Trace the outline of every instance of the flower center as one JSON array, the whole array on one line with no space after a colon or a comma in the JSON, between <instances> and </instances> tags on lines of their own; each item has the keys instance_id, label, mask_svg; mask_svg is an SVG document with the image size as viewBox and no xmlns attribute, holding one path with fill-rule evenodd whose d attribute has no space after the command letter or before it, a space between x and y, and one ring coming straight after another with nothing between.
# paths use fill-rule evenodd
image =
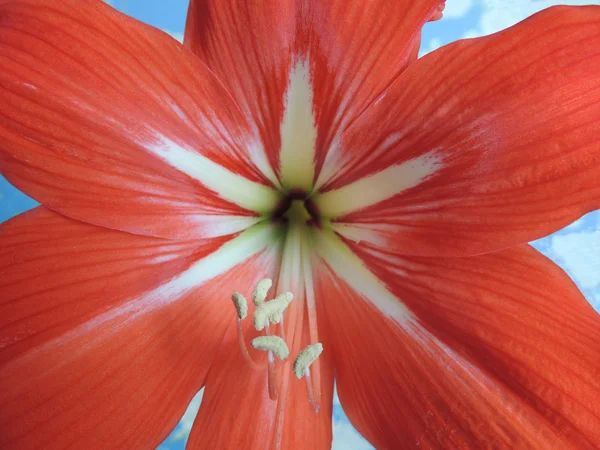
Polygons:
<instances>
[{"instance_id":1,"label":"flower center","mask_svg":"<svg viewBox=\"0 0 600 450\"><path fill-rule=\"evenodd\" d=\"M307 223L312 217L308 211L305 205L310 199L305 200L292 200L290 206L283 215L288 221L294 224L303 225Z\"/></svg>"},{"instance_id":2,"label":"flower center","mask_svg":"<svg viewBox=\"0 0 600 450\"><path fill-rule=\"evenodd\" d=\"M289 193L280 203L271 216L274 221L281 221L296 225L321 226L321 218L317 207L312 198L301 191Z\"/></svg>"}]
</instances>

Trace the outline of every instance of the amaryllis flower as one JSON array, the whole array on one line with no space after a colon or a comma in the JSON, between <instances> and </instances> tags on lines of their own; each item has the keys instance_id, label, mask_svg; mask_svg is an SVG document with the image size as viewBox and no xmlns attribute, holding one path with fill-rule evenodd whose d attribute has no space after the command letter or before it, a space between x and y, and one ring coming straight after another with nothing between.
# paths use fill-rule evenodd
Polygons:
<instances>
[{"instance_id":1,"label":"amaryllis flower","mask_svg":"<svg viewBox=\"0 0 600 450\"><path fill-rule=\"evenodd\" d=\"M4 449L153 449L172 430L196 391L207 388L187 446L192 449L322 449L330 447L333 382L351 422L377 449L428 448L592 449L600 446L600 319L564 272L525 243L553 232L600 205L600 7L559 7L546 10L499 34L452 44L417 60L415 56L422 24L440 16L441 0L191 0L184 47L164 33L126 17L98 0L0 0L0 169L9 181L43 205L0 226L0 447ZM264 312L260 297L240 319L230 299L235 291L239 309L261 279L274 280L266 301L290 291L294 297L286 310ZM249 343L265 333L268 322L270 335L279 336L282 361ZM317 360L293 373L293 361L302 349L324 348Z\"/></svg>"}]
</instances>

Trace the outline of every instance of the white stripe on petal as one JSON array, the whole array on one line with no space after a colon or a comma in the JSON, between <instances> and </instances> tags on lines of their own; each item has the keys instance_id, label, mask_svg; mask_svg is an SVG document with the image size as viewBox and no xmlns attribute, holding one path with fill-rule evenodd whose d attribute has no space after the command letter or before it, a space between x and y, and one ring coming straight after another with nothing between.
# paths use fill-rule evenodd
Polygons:
<instances>
[{"instance_id":1,"label":"white stripe on petal","mask_svg":"<svg viewBox=\"0 0 600 450\"><path fill-rule=\"evenodd\" d=\"M285 100L285 108L281 128L280 174L284 188L289 189L301 189L308 192L312 190L312 186L315 170L314 163L317 132L313 110L313 91L311 83L309 66L308 62L300 61L292 68Z\"/></svg>"},{"instance_id":2,"label":"white stripe on petal","mask_svg":"<svg viewBox=\"0 0 600 450\"><path fill-rule=\"evenodd\" d=\"M333 218L366 208L388 199L408 189L415 187L426 179L440 170L443 166L441 158L437 153L433 151L403 163L390 166L381 171L358 180L343 187L314 196L314 200L322 215L326 217Z\"/></svg>"},{"instance_id":3,"label":"white stripe on petal","mask_svg":"<svg viewBox=\"0 0 600 450\"><path fill-rule=\"evenodd\" d=\"M273 210L279 202L280 194L275 190L266 186L249 180L228 170L197 152L186 149L167 138L158 134L155 142L150 144L146 143L141 143L146 149L160 157L170 165L185 174L195 179L216 193L221 197L251 211L262 213Z\"/></svg>"},{"instance_id":4,"label":"white stripe on petal","mask_svg":"<svg viewBox=\"0 0 600 450\"><path fill-rule=\"evenodd\" d=\"M404 303L388 290L384 283L380 280L365 266L360 258L353 252L333 233L329 231L314 231L316 253L331 267L335 274L345 281L349 286L381 311L384 315L393 319L402 326L413 316Z\"/></svg>"},{"instance_id":5,"label":"white stripe on petal","mask_svg":"<svg viewBox=\"0 0 600 450\"><path fill-rule=\"evenodd\" d=\"M270 181L271 181L276 188L281 189L281 184L270 163L265 152L262 144L256 143L248 146L248 151L250 159L257 169ZM254 132L257 136L259 134L258 130Z\"/></svg>"},{"instance_id":6,"label":"white stripe on petal","mask_svg":"<svg viewBox=\"0 0 600 450\"><path fill-rule=\"evenodd\" d=\"M190 220L193 220L194 225L200 225L197 235L198 238L210 238L229 235L245 230L249 228L262 220L260 217L252 216L246 216L198 214L191 217Z\"/></svg>"},{"instance_id":7,"label":"white stripe on petal","mask_svg":"<svg viewBox=\"0 0 600 450\"><path fill-rule=\"evenodd\" d=\"M225 273L254 255L265 250L278 250L276 235L278 231L277 226L269 224L259 224L236 237L211 254L198 261L178 276L174 277L155 289L131 299L125 303L98 316L16 360L12 364L23 364L41 353L56 351L56 347L60 347L84 335L89 334L90 338L86 340L86 346L96 345L127 326L141 316L184 298L187 293L202 286L206 282ZM58 359L53 369L57 368L67 361ZM81 348L82 353L87 349ZM96 332L100 327L101 331Z\"/></svg>"}]
</instances>

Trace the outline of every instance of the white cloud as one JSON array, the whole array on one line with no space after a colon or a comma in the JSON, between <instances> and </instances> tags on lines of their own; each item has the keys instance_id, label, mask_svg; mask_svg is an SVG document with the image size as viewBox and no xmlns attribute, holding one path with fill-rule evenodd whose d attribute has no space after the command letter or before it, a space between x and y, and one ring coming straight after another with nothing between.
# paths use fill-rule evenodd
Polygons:
<instances>
[{"instance_id":1,"label":"white cloud","mask_svg":"<svg viewBox=\"0 0 600 450\"><path fill-rule=\"evenodd\" d=\"M419 57L421 57L437 49L442 46L442 42L439 38L435 37L433 38L432 38L428 41L427 45L421 46L419 53Z\"/></svg>"},{"instance_id":2,"label":"white cloud","mask_svg":"<svg viewBox=\"0 0 600 450\"><path fill-rule=\"evenodd\" d=\"M197 415L201 402L203 396L204 388L195 395L187 409L178 425L177 429L171 434L170 441L174 441L187 440L192 427L194 421Z\"/></svg>"},{"instance_id":3,"label":"white cloud","mask_svg":"<svg viewBox=\"0 0 600 450\"><path fill-rule=\"evenodd\" d=\"M462 37L464 39L475 38L481 36L481 33L476 29L470 29L465 32Z\"/></svg>"},{"instance_id":4,"label":"white cloud","mask_svg":"<svg viewBox=\"0 0 600 450\"><path fill-rule=\"evenodd\" d=\"M342 418L333 420L333 435L332 450L373 450L373 448L355 429L344 414ZM334 413L343 411L337 390L337 386L334 385L333 405Z\"/></svg>"},{"instance_id":5,"label":"white cloud","mask_svg":"<svg viewBox=\"0 0 600 450\"><path fill-rule=\"evenodd\" d=\"M431 39L430 39L427 45L424 50L424 54L431 52L438 49L438 48L442 46L442 41L438 38L433 38Z\"/></svg>"},{"instance_id":6,"label":"white cloud","mask_svg":"<svg viewBox=\"0 0 600 450\"><path fill-rule=\"evenodd\" d=\"M333 437L332 450L375 450L352 426L347 420L333 421Z\"/></svg>"},{"instance_id":7,"label":"white cloud","mask_svg":"<svg viewBox=\"0 0 600 450\"><path fill-rule=\"evenodd\" d=\"M584 226L586 222L586 218L584 217L581 218L575 221L566 227L565 230L569 230L571 231L579 229Z\"/></svg>"},{"instance_id":8,"label":"white cloud","mask_svg":"<svg viewBox=\"0 0 600 450\"><path fill-rule=\"evenodd\" d=\"M523 20L533 14L554 5L579 5L600 4L598 1L593 2L582 0L480 0L482 8L482 13L477 27L466 32L464 37L472 37L486 35L496 32L509 27ZM452 3L450 0L447 4Z\"/></svg>"},{"instance_id":9,"label":"white cloud","mask_svg":"<svg viewBox=\"0 0 600 450\"><path fill-rule=\"evenodd\" d=\"M552 237L551 242L550 255L557 260L583 289L594 289L600 287L600 229L593 231L588 231L565 233L558 234Z\"/></svg>"},{"instance_id":10,"label":"white cloud","mask_svg":"<svg viewBox=\"0 0 600 450\"><path fill-rule=\"evenodd\" d=\"M445 8L443 12L443 17L453 19L463 17L467 14L474 4L474 0L447 0Z\"/></svg>"},{"instance_id":11,"label":"white cloud","mask_svg":"<svg viewBox=\"0 0 600 450\"><path fill-rule=\"evenodd\" d=\"M596 310L600 312L600 288L591 293L588 298L588 299L592 305L596 308Z\"/></svg>"}]
</instances>

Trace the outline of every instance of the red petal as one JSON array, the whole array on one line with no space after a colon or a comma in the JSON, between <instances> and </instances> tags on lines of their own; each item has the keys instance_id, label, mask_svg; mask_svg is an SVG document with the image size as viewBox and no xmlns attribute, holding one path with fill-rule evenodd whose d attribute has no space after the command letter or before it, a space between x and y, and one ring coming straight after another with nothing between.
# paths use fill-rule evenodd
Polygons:
<instances>
[{"instance_id":1,"label":"red petal","mask_svg":"<svg viewBox=\"0 0 600 450\"><path fill-rule=\"evenodd\" d=\"M518 247L489 255L465 258L446 258L397 257L375 250L360 250L353 245L353 249L378 278L385 281L385 288L410 311L401 321L384 316L377 306L384 298L372 296L367 303L350 285L361 281L339 276L332 268L318 267L317 293L324 301L328 322L337 331L331 334L339 394L343 405L353 424L378 448L490 448L531 449L597 448L600 444L600 350L600 318L562 270L529 246Z\"/></svg>"},{"instance_id":2,"label":"red petal","mask_svg":"<svg viewBox=\"0 0 600 450\"><path fill-rule=\"evenodd\" d=\"M273 263L263 254L232 247L238 238L224 244L225 238L199 241L173 241L132 235L74 221L40 207L0 226L0 293L0 446L3 450L20 449L106 448L115 449L154 448L166 437L204 381L234 310L228 300L233 282L251 285L257 281L257 272Z\"/></svg>"},{"instance_id":3,"label":"red petal","mask_svg":"<svg viewBox=\"0 0 600 450\"><path fill-rule=\"evenodd\" d=\"M333 368L331 362L331 352L327 349L319 358L319 363L311 366L311 370L320 370L321 406L318 415L312 410L307 399L305 379L299 380L292 374L291 363L296 354L290 346L291 356L285 363L277 363L276 370L280 380L278 400L270 400L268 391L267 370L254 370L242 358L238 341L235 323L231 323L209 375L199 412L191 432L187 447L192 450L237 448L246 450L283 449L303 449L326 450L331 448L332 432L331 421L333 389ZM301 341L294 348L302 349L311 342L308 327L304 327ZM251 319L243 322L247 341L259 334L251 327ZM264 354L251 350L255 360L264 361ZM320 330L319 338L328 346L325 330Z\"/></svg>"},{"instance_id":4,"label":"red petal","mask_svg":"<svg viewBox=\"0 0 600 450\"><path fill-rule=\"evenodd\" d=\"M254 211L267 209L276 203L277 196L264 185L270 183L251 162L252 143L245 120L218 80L197 58L166 34L126 17L102 2L94 0L23 0L18 2L3 2L0 6L0 87L3 99L0 120L0 171L16 186L48 207L71 217L99 225L146 235L166 237L215 236L239 231L254 221Z\"/></svg>"},{"instance_id":5,"label":"red petal","mask_svg":"<svg viewBox=\"0 0 600 450\"><path fill-rule=\"evenodd\" d=\"M430 19L430 21L435 21L440 20L443 16L443 12L445 8L445 0L444 2L440 4L433 14Z\"/></svg>"},{"instance_id":6,"label":"red petal","mask_svg":"<svg viewBox=\"0 0 600 450\"><path fill-rule=\"evenodd\" d=\"M320 2L298 2L294 0L263 0L252 2L241 0L191 0L184 43L218 75L247 117L251 117L263 142L266 156L271 166L280 170L280 149L295 146L294 157L306 156L313 172L306 175L298 186L286 182L285 175L280 173L284 186L308 188L324 163L327 148L332 145L339 135L408 65L413 42L418 38L422 26L437 10L441 0L406 0L390 1L335 0ZM311 131L296 129L297 139L286 140L280 125L285 116L285 107L295 108L295 101L285 98L292 74L296 73L298 67L307 68L302 98L313 97L303 110L308 116L307 121L318 128L313 140L306 137ZM305 147L297 143L300 139L307 139Z\"/></svg>"},{"instance_id":7,"label":"red petal","mask_svg":"<svg viewBox=\"0 0 600 450\"><path fill-rule=\"evenodd\" d=\"M552 8L534 16L510 29L488 37L454 43L420 59L401 76L380 101L366 112L347 133L337 157L338 169L323 188L329 191L316 201L324 214L352 226L345 235L355 234L404 254L427 255L471 255L497 250L538 238L561 228L585 213L600 207L600 6Z\"/></svg>"}]
</instances>

